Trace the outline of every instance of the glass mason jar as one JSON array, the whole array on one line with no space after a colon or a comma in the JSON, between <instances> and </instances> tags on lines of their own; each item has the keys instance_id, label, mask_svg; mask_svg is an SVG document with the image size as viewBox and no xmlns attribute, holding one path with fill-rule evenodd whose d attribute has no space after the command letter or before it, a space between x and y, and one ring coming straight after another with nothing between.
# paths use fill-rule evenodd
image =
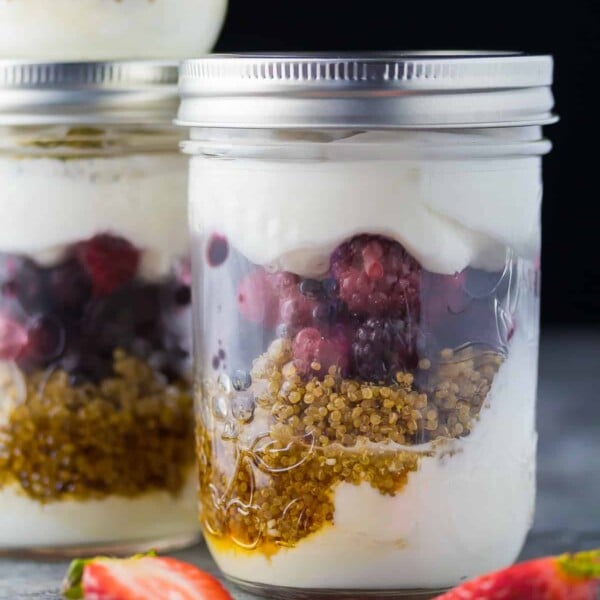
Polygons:
<instances>
[{"instance_id":1,"label":"glass mason jar","mask_svg":"<svg viewBox=\"0 0 600 600\"><path fill-rule=\"evenodd\" d=\"M63 60L153 59L175 59L202 54L211 50L220 32L227 9L227 0L54 0L50 3L43 0L0 0L0 58Z\"/></svg>"},{"instance_id":2,"label":"glass mason jar","mask_svg":"<svg viewBox=\"0 0 600 600\"><path fill-rule=\"evenodd\" d=\"M72 553L81 548L118 552L186 544L198 537L194 464L189 330L191 315L189 250L186 217L187 166L178 151L179 134L169 123L176 109L177 66L148 64L20 65L0 63L0 73L26 69L29 77L3 77L0 89L0 178L2 213L0 224L0 551ZM31 75L44 71L45 79Z\"/></svg>"},{"instance_id":3,"label":"glass mason jar","mask_svg":"<svg viewBox=\"0 0 600 600\"><path fill-rule=\"evenodd\" d=\"M434 592L516 560L530 526L534 509L536 436L534 418L537 373L541 191L541 155L550 150L539 126L551 122L551 57L422 54L417 56L319 57L211 57L183 64L179 123L193 128L184 148L189 155L194 310L197 450L200 469L201 522L211 553L228 578L269 597L295 598L327 593L345 598Z\"/></svg>"}]
</instances>

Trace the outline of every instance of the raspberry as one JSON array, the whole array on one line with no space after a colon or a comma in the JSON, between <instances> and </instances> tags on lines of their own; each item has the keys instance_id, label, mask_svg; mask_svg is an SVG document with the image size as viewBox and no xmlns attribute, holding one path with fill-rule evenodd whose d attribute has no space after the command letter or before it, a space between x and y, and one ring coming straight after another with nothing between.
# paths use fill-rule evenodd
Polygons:
<instances>
[{"instance_id":1,"label":"raspberry","mask_svg":"<svg viewBox=\"0 0 600 600\"><path fill-rule=\"evenodd\" d=\"M238 287L237 300L239 310L246 319L254 323L261 324L268 328L273 328L278 324L283 325L288 332L294 334L300 329L312 323L312 313L315 306L315 300L304 295L300 290L300 278L289 272L268 273L260 268L244 276Z\"/></svg>"},{"instance_id":2,"label":"raspberry","mask_svg":"<svg viewBox=\"0 0 600 600\"><path fill-rule=\"evenodd\" d=\"M312 312L313 319L316 324L320 326L325 326L344 323L347 319L347 312L346 305L340 299L318 302L315 306Z\"/></svg>"},{"instance_id":3,"label":"raspberry","mask_svg":"<svg viewBox=\"0 0 600 600\"><path fill-rule=\"evenodd\" d=\"M301 330L297 335L293 343L294 364L301 374L306 375L325 376L331 366L336 366L343 372L347 371L349 360L349 343L344 331L340 329L334 330L330 336L324 337L318 329L310 327Z\"/></svg>"},{"instance_id":4,"label":"raspberry","mask_svg":"<svg viewBox=\"0 0 600 600\"><path fill-rule=\"evenodd\" d=\"M78 253L78 258L86 269L92 281L93 291L96 296L103 296L108 295L132 279L135 275L138 269L140 261L140 252L126 239L108 234L100 234L81 244Z\"/></svg>"},{"instance_id":5,"label":"raspberry","mask_svg":"<svg viewBox=\"0 0 600 600\"><path fill-rule=\"evenodd\" d=\"M397 372L410 370L416 367L418 360L415 344L416 337L410 327L403 321L399 319L389 319L377 317L370 317L356 331L352 345L353 370L357 376L366 381L376 383L385 383L393 381Z\"/></svg>"},{"instance_id":6,"label":"raspberry","mask_svg":"<svg viewBox=\"0 0 600 600\"><path fill-rule=\"evenodd\" d=\"M26 328L19 323L3 315L0 315L0 360L12 360L16 359L27 345L28 341L28 334Z\"/></svg>"},{"instance_id":7,"label":"raspberry","mask_svg":"<svg viewBox=\"0 0 600 600\"><path fill-rule=\"evenodd\" d=\"M238 286L237 293L237 301L238 309L243 316L250 322L264 325L269 328L274 327L277 322L279 307L278 299L274 292L271 276L265 270L258 268L244 276Z\"/></svg>"},{"instance_id":8,"label":"raspberry","mask_svg":"<svg viewBox=\"0 0 600 600\"><path fill-rule=\"evenodd\" d=\"M373 316L404 317L408 315L415 321L419 313L421 268L415 259L411 257L399 243L380 236L360 235L339 246L331 256L331 273L338 283L340 298L346 302L350 311L358 315Z\"/></svg>"},{"instance_id":9,"label":"raspberry","mask_svg":"<svg viewBox=\"0 0 600 600\"><path fill-rule=\"evenodd\" d=\"M316 304L316 300L310 291L306 291L312 289L305 284L313 280L305 280L300 282L299 278L289 273L281 273L274 276L274 282L275 292L279 298L279 322L286 327L287 331L293 334L299 331L299 329L312 325L313 314Z\"/></svg>"}]
</instances>

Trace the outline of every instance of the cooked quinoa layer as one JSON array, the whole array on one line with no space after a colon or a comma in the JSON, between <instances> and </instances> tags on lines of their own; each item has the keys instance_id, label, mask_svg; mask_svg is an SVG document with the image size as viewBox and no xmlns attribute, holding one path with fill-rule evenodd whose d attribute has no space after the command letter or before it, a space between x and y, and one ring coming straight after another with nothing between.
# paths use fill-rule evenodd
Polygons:
<instances>
[{"instance_id":1,"label":"cooked quinoa layer","mask_svg":"<svg viewBox=\"0 0 600 600\"><path fill-rule=\"evenodd\" d=\"M182 489L193 462L193 419L192 398L184 384L168 384L149 366L142 361L117 350L114 355L113 376L95 384L72 385L65 371L39 371L25 376L23 398L18 398L18 384L5 381L0 387L4 396L5 411L0 411L0 487L17 485L24 494L39 502L67 500L101 499L111 495L134 497L148 492L161 490L176 494Z\"/></svg>"},{"instance_id":2,"label":"cooked quinoa layer","mask_svg":"<svg viewBox=\"0 0 600 600\"><path fill-rule=\"evenodd\" d=\"M381 493L394 496L405 485L411 472L416 471L421 457L432 453L436 444L468 435L480 412L503 357L498 353L471 348L458 351L444 350L433 364L428 360L421 361L417 374L397 372L394 384L386 386L342 378L334 367L319 378L303 379L293 366L290 340L281 339L274 342L266 353L256 361L251 374L256 403L255 418L218 423L218 418L208 428L201 418L197 428L197 443L200 471L200 498L203 509L202 522L207 533L247 549L257 549L269 554L284 546L291 546L334 521L333 491L342 481L357 485L366 482ZM207 396L203 401L209 405L223 401L222 392L206 390Z\"/></svg>"}]
</instances>

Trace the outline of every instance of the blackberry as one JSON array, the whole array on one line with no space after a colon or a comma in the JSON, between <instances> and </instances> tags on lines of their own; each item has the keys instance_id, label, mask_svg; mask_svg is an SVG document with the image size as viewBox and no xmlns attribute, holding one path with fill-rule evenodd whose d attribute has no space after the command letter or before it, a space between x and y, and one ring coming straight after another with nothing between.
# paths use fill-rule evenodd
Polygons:
<instances>
[{"instance_id":1,"label":"blackberry","mask_svg":"<svg viewBox=\"0 0 600 600\"><path fill-rule=\"evenodd\" d=\"M420 265L399 243L384 237L364 234L356 237L340 245L333 253L331 259L331 273L339 285L339 295L353 313L364 316L409 317L416 320L419 314L421 269Z\"/></svg>"},{"instance_id":2,"label":"blackberry","mask_svg":"<svg viewBox=\"0 0 600 600\"><path fill-rule=\"evenodd\" d=\"M370 382L392 382L399 371L405 372L417 367L418 358L415 341L416 337L408 324L402 320L371 317L358 327L355 333L352 345L352 363L354 374L363 380Z\"/></svg>"},{"instance_id":3,"label":"blackberry","mask_svg":"<svg viewBox=\"0 0 600 600\"><path fill-rule=\"evenodd\" d=\"M303 279L299 284L299 291L305 296L312 299L318 298L322 295L324 291L320 281L313 279Z\"/></svg>"},{"instance_id":4,"label":"blackberry","mask_svg":"<svg viewBox=\"0 0 600 600\"><path fill-rule=\"evenodd\" d=\"M174 299L175 303L179 306L188 306L191 302L191 288L186 285L181 285L177 287L174 293Z\"/></svg>"},{"instance_id":5,"label":"blackberry","mask_svg":"<svg viewBox=\"0 0 600 600\"><path fill-rule=\"evenodd\" d=\"M327 297L332 298L337 298L339 291L339 286L337 280L333 278L329 278L322 281L322 288Z\"/></svg>"},{"instance_id":6,"label":"blackberry","mask_svg":"<svg viewBox=\"0 0 600 600\"><path fill-rule=\"evenodd\" d=\"M49 300L48 285L45 270L39 267L32 260L21 260L16 268L13 279L5 287L15 294L17 300L25 313L31 315L45 312L52 306Z\"/></svg>"},{"instance_id":7,"label":"blackberry","mask_svg":"<svg viewBox=\"0 0 600 600\"><path fill-rule=\"evenodd\" d=\"M345 305L341 300L337 299L338 300L332 300L320 302L313 308L312 315L315 323L319 325L328 325L345 322L347 315L347 310Z\"/></svg>"},{"instance_id":8,"label":"blackberry","mask_svg":"<svg viewBox=\"0 0 600 600\"><path fill-rule=\"evenodd\" d=\"M66 262L58 266L49 269L47 274L52 297L57 309L62 313L68 313L72 316L77 317L81 315L86 304L91 297L92 287L92 283L87 273L80 263L75 259L71 259Z\"/></svg>"}]
</instances>

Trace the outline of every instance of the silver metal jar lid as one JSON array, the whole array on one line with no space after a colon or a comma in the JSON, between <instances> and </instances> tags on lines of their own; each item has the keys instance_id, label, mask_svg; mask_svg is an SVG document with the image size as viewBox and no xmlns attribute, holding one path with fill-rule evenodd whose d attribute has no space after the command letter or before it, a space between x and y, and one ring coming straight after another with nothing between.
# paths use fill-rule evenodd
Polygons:
<instances>
[{"instance_id":1,"label":"silver metal jar lid","mask_svg":"<svg viewBox=\"0 0 600 600\"><path fill-rule=\"evenodd\" d=\"M362 128L491 127L550 124L558 119L551 113L554 103L551 90L553 65L552 57L493 52L425 52L347 55L343 54L247 55L213 55L184 62L180 70L179 90L182 98L177 123L184 126L254 128Z\"/></svg>"},{"instance_id":2,"label":"silver metal jar lid","mask_svg":"<svg viewBox=\"0 0 600 600\"><path fill-rule=\"evenodd\" d=\"M152 61L74 62L66 63L0 60L0 125L83 124L126 124L171 123L177 111L178 100L177 89L178 66L176 62Z\"/></svg>"}]
</instances>

